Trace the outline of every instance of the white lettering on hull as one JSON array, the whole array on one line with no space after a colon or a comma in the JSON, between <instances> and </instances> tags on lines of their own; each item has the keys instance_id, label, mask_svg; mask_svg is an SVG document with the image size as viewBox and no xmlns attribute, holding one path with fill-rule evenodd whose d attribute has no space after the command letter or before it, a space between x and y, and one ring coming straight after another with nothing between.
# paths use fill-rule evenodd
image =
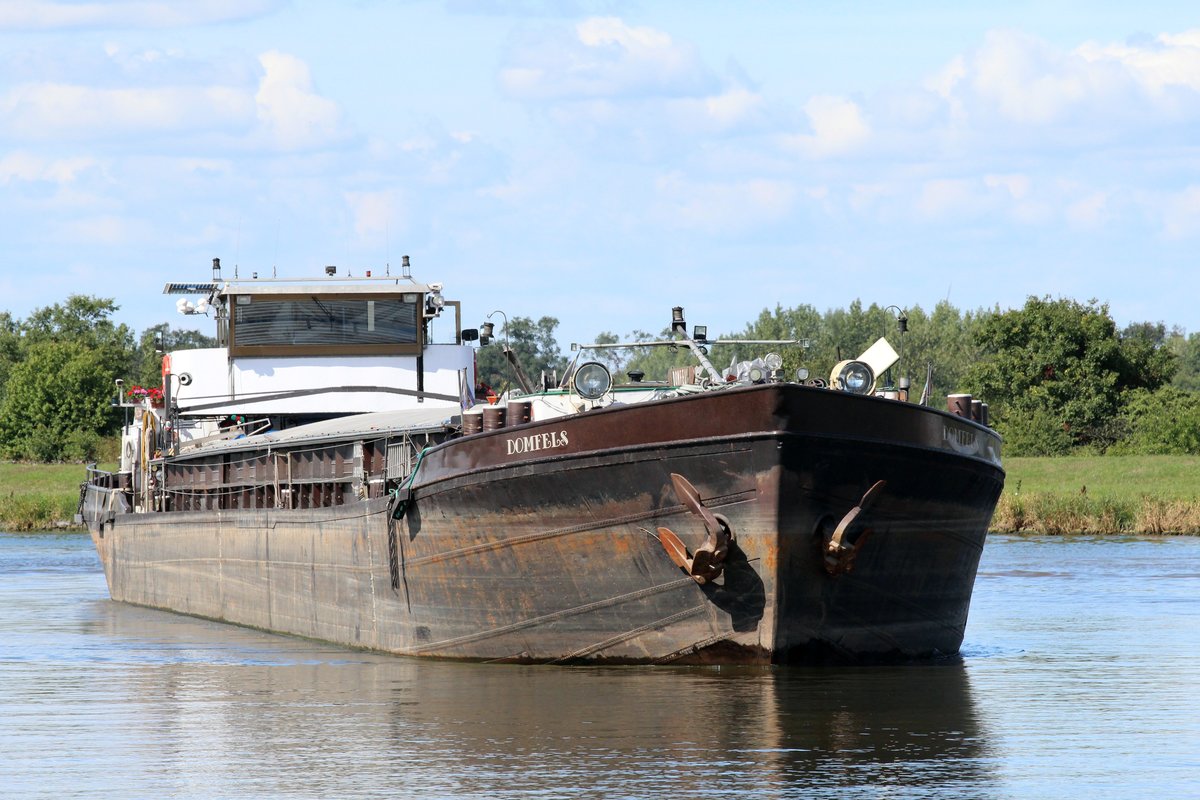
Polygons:
<instances>
[{"instance_id":1,"label":"white lettering on hull","mask_svg":"<svg viewBox=\"0 0 1200 800\"><path fill-rule=\"evenodd\" d=\"M975 431L943 422L943 442L948 445L951 450L963 454L975 454L980 450L978 433Z\"/></svg>"},{"instance_id":2,"label":"white lettering on hull","mask_svg":"<svg viewBox=\"0 0 1200 800\"><path fill-rule=\"evenodd\" d=\"M507 455L513 455L524 454L538 451L563 447L569 443L568 436L565 430L556 431L511 438L506 440Z\"/></svg>"}]
</instances>

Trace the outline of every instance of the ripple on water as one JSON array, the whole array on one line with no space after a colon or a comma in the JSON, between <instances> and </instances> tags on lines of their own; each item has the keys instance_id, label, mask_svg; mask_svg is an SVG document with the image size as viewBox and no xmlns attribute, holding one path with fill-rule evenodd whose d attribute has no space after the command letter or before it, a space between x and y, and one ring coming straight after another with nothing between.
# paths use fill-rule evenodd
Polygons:
<instances>
[{"instance_id":1,"label":"ripple on water","mask_svg":"<svg viewBox=\"0 0 1200 800\"><path fill-rule=\"evenodd\" d=\"M1200 543L988 540L961 658L941 664L847 669L550 668L436 663L370 654L112 603L86 537L0 537L0 748L0 783L11 796L246 797L782 797L1195 797L1200 747L1200 577L1188 565L1200 563Z\"/></svg>"}]
</instances>

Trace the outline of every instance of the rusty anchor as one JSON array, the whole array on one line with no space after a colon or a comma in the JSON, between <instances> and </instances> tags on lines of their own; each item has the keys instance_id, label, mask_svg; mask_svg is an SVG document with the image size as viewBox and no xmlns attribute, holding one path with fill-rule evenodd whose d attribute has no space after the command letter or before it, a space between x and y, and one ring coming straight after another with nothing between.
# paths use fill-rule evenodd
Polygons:
<instances>
[{"instance_id":1,"label":"rusty anchor","mask_svg":"<svg viewBox=\"0 0 1200 800\"><path fill-rule=\"evenodd\" d=\"M670 477L676 494L686 508L701 518L707 534L704 542L699 546L694 554L689 554L684 544L674 532L665 527L657 527L660 541L671 560L701 585L714 580L722 574L730 543L734 538L728 523L705 507L696 488L682 475L672 473Z\"/></svg>"},{"instance_id":2,"label":"rusty anchor","mask_svg":"<svg viewBox=\"0 0 1200 800\"><path fill-rule=\"evenodd\" d=\"M824 564L826 570L831 576L852 571L855 558L871 532L868 527L851 541L846 538L851 527L878 498L886 484L883 479L874 483L864 494L857 504L847 512L839 523L825 547Z\"/></svg>"}]
</instances>

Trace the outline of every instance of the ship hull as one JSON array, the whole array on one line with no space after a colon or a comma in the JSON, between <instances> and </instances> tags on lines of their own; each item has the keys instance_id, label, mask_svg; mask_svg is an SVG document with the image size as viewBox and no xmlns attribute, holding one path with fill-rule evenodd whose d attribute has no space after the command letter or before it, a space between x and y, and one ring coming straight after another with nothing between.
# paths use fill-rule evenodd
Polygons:
<instances>
[{"instance_id":1,"label":"ship hull","mask_svg":"<svg viewBox=\"0 0 1200 800\"><path fill-rule=\"evenodd\" d=\"M769 385L598 411L456 439L425 452L404 503L385 497L314 509L240 509L92 515L92 532L113 599L348 645L408 655L489 661L641 663L761 663L908 659L956 653L963 639L974 579L992 511L1003 483L995 433L967 421L919 406L789 385ZM697 489L704 505L726 519L733 538L721 577L701 584L675 565L660 541L659 527L673 530L692 553L706 539L703 523L676 495L671 474L681 475ZM835 529L877 483L877 496L848 532L854 543L853 559L831 570L825 551Z\"/></svg>"}]
</instances>

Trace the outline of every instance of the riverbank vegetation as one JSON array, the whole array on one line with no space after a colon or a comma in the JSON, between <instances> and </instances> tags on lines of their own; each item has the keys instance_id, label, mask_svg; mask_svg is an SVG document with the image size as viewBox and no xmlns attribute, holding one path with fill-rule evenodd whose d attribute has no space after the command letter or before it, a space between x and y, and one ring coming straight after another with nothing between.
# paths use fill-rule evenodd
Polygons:
<instances>
[{"instance_id":1,"label":"riverbank vegetation","mask_svg":"<svg viewBox=\"0 0 1200 800\"><path fill-rule=\"evenodd\" d=\"M80 484L85 478L85 468L78 464L0 463L0 526L0 530L14 532L55 529L73 526L80 493Z\"/></svg>"},{"instance_id":2,"label":"riverbank vegetation","mask_svg":"<svg viewBox=\"0 0 1200 800\"><path fill-rule=\"evenodd\" d=\"M1078 534L1200 534L1200 456L1089 456L1055 458L1019 457L1006 460L1007 482L992 522L992 531L1003 533Z\"/></svg>"}]
</instances>

